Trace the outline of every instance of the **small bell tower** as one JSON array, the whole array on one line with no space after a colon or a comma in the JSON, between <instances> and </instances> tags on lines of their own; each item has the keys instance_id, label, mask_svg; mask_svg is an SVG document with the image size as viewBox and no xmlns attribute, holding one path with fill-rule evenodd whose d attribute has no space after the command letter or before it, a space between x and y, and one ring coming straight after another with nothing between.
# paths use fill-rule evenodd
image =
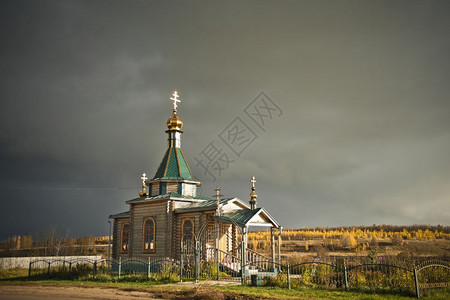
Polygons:
<instances>
[{"instance_id":1,"label":"small bell tower","mask_svg":"<svg viewBox=\"0 0 450 300\"><path fill-rule=\"evenodd\" d=\"M197 192L197 188L201 183L194 177L185 157L181 149L181 138L183 123L177 112L178 103L182 102L179 97L178 91L174 91L170 98L172 102L173 108L171 116L168 119L166 123L167 127L166 133L168 134L168 147L164 156L153 178L145 181L149 187L148 192L150 197L172 193L176 193L184 196L195 197Z\"/></svg>"}]
</instances>

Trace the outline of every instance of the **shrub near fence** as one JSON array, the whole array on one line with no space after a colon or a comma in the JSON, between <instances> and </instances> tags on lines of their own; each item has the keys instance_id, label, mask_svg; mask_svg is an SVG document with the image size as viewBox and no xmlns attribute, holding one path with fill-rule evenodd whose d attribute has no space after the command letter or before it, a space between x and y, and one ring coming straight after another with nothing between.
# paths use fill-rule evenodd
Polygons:
<instances>
[{"instance_id":1,"label":"shrub near fence","mask_svg":"<svg viewBox=\"0 0 450 300\"><path fill-rule=\"evenodd\" d=\"M30 276L42 275L47 275L48 277L52 275L59 275L63 274L67 277L71 278L75 277L84 276L91 273L95 274L98 266L105 261L101 259L99 260L86 259L88 258L81 258L68 260L62 259L38 259L30 261L28 269L29 270L28 274L30 278Z\"/></svg>"},{"instance_id":2,"label":"shrub near fence","mask_svg":"<svg viewBox=\"0 0 450 300\"><path fill-rule=\"evenodd\" d=\"M278 269L278 273L270 273L262 267L252 266L258 269L257 275L260 279L255 281L270 286L279 286L291 288L310 287L318 287L330 289L345 289L361 291L367 291L379 293L399 293L407 295L420 295L420 290L427 288L450 287L450 267L448 261L441 261L437 260L429 261L424 261L419 265L414 265L410 263L402 261L397 261L401 266L388 263L386 259L382 259L377 262L372 263L367 261L364 263L353 259L350 264L346 260L331 258L321 260L309 260L302 262L293 262L277 265ZM248 277L243 282L249 283Z\"/></svg>"},{"instance_id":3,"label":"shrub near fence","mask_svg":"<svg viewBox=\"0 0 450 300\"><path fill-rule=\"evenodd\" d=\"M376 292L391 291L407 293L413 291L414 291L414 273L412 270L397 266L381 263L370 263L368 264L363 264L349 267L347 273L348 284L352 289L363 290L367 289Z\"/></svg>"},{"instance_id":4,"label":"shrub near fence","mask_svg":"<svg viewBox=\"0 0 450 300\"><path fill-rule=\"evenodd\" d=\"M140 274L145 276L145 278L159 280L166 279L172 281L179 281L180 267L178 262L168 258L157 258L153 259L149 259L146 261L140 259L112 260L103 260L97 268L97 273L116 275L119 280L124 276Z\"/></svg>"},{"instance_id":5,"label":"shrub near fence","mask_svg":"<svg viewBox=\"0 0 450 300\"><path fill-rule=\"evenodd\" d=\"M343 266L336 265L325 262L306 262L290 265L289 269L290 273L290 285L295 288L303 286L321 286L327 288L341 288L345 286L345 270Z\"/></svg>"},{"instance_id":6,"label":"shrub near fence","mask_svg":"<svg viewBox=\"0 0 450 300\"><path fill-rule=\"evenodd\" d=\"M441 261L437 260L429 260L418 265L416 268L418 275L418 282L421 289L433 288L444 287L450 287L450 264L444 265Z\"/></svg>"}]
</instances>

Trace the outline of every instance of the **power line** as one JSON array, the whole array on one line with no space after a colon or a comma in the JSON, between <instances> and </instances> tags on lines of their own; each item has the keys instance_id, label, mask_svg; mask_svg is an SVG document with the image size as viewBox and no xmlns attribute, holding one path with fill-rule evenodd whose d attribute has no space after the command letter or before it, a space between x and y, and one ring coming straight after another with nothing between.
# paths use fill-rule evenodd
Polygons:
<instances>
[{"instance_id":1,"label":"power line","mask_svg":"<svg viewBox=\"0 0 450 300\"><path fill-rule=\"evenodd\" d=\"M119 190L136 189L140 189L136 187L0 187L0 190L46 190L53 191L51 190L58 191L86 191L93 190L91 191L100 190Z\"/></svg>"}]
</instances>

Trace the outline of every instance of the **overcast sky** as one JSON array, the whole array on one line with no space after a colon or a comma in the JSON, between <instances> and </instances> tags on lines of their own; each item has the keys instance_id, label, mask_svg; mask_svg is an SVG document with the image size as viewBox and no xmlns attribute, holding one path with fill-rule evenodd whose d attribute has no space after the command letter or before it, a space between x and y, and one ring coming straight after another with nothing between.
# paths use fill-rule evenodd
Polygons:
<instances>
[{"instance_id":1,"label":"overcast sky","mask_svg":"<svg viewBox=\"0 0 450 300\"><path fill-rule=\"evenodd\" d=\"M10 235L37 232L54 225L61 230L69 229L75 236L108 234L107 215L127 210L125 201L138 195L142 172L153 176L167 146L165 122L171 113L170 94L176 89L180 95L179 114L183 121L182 149L196 177L202 181L202 195L211 196L216 185L220 185L225 196L249 201L250 177L255 175L259 206L264 206L284 227L360 225L365 224L449 224L450 216L450 1L402 1L24 1L0 1L0 200L2 211L0 240ZM237 118L257 137L238 156L219 138ZM232 162L213 180L195 161L212 141ZM260 93L264 92L278 108L261 128L244 111Z\"/></svg>"}]
</instances>

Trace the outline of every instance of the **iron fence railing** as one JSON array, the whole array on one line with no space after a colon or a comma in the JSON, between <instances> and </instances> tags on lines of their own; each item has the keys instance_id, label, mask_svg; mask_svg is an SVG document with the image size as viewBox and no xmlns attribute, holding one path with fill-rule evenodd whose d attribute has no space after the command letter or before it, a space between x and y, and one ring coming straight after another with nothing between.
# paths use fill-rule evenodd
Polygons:
<instances>
[{"instance_id":1,"label":"iron fence railing","mask_svg":"<svg viewBox=\"0 0 450 300\"><path fill-rule=\"evenodd\" d=\"M40 259L29 262L29 277L40 275L50 276L57 273L87 275L108 274L120 278L126 275L135 274L145 275L149 278L169 278L173 281L194 280L241 280L242 284L248 284L282 286L292 289L304 286L351 290L368 290L374 292L391 292L409 294L419 297L421 290L444 287L450 287L450 265L448 261L434 259L421 262L415 265L407 264L395 265L385 261L377 262L367 262L358 264L354 261L348 263L345 259L335 260L329 259L298 262L282 263L275 262L252 254L254 259L245 262L242 258L220 250L210 249L208 255L202 259L198 251L182 256L177 260L167 258L103 260L74 260L54 259L50 260Z\"/></svg>"}]
</instances>

